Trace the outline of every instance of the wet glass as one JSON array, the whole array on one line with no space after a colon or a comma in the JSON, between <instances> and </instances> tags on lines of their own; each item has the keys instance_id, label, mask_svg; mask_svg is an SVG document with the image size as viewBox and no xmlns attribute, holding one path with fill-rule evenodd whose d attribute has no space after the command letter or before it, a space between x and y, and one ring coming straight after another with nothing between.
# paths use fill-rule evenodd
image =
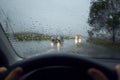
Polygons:
<instances>
[{"instance_id":1,"label":"wet glass","mask_svg":"<svg viewBox=\"0 0 120 80\"><path fill-rule=\"evenodd\" d=\"M116 59L120 58L120 54L119 35L118 35L117 36L115 45L114 42L112 45L111 35L108 30L104 29L101 29L101 27L95 27L98 26L108 26L112 25L110 21L111 21L115 18L116 21L116 18L112 15L114 14L108 15L112 12L107 11L107 12L104 16L107 18L103 18L98 16L103 14L98 10L100 9L104 12L106 9L103 8L108 8L106 4L111 2L111 3L115 4L116 3L111 1L107 2L106 1L108 0L55 0L1 0L0 5L0 23L4 29L13 47L18 54L22 57L27 58L43 54L54 53L59 53L57 52L64 53L71 53L78 54L82 56L96 58L112 58ZM114 31L117 33L115 34L119 34L119 31ZM120 9L117 9L119 14ZM101 18L101 22L99 21L100 17ZM116 7L120 6L116 4ZM102 20L104 19L108 20L106 21ZM116 23L116 25L119 24L120 23ZM113 13L116 11L112 11ZM107 15L109 16L111 17L107 17ZM96 18L95 22L94 18Z\"/></svg>"}]
</instances>

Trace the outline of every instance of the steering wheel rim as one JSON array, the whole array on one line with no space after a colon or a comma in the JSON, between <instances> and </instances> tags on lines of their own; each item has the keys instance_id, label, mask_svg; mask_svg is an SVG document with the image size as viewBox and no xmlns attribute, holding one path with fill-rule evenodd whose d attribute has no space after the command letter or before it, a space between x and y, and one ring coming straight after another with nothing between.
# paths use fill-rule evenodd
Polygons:
<instances>
[{"instance_id":1,"label":"steering wheel rim","mask_svg":"<svg viewBox=\"0 0 120 80\"><path fill-rule=\"evenodd\" d=\"M26 80L26 77L24 75L31 72L32 71L34 71L36 69L42 69L43 71L43 68L52 66L50 67L55 66L71 66L75 68L79 68L83 70L84 71L86 71L91 68L95 68L98 69L104 73L109 79L110 80L117 80L116 72L105 66L98 63L97 62L87 58L85 58L75 54L76 55L72 54L67 54L59 53L57 54L47 54L40 56L35 57L30 59L21 61L11 66L8 72L9 73L13 68L18 67L18 66L23 68L24 72L22 75L24 78L22 79ZM29 77L28 75L27 77Z\"/></svg>"}]
</instances>

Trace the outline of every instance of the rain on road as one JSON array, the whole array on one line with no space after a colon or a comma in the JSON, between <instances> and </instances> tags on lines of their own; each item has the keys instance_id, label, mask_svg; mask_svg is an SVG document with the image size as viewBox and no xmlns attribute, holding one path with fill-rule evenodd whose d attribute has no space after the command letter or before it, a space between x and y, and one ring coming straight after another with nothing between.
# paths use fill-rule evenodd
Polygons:
<instances>
[{"instance_id":1,"label":"rain on road","mask_svg":"<svg viewBox=\"0 0 120 80\"><path fill-rule=\"evenodd\" d=\"M80 43L76 44L74 39L70 39L72 40L65 40L62 45L58 44L59 45L55 45L53 46L50 41L24 41L20 42L12 41L12 44L16 51L17 52L18 52L20 56L28 58L26 57L29 57L36 56L41 54L54 53L52 52L57 53L69 53L80 54L78 55L87 57L102 58L110 58L114 59L112 58L116 59L120 58L120 53L114 51L106 47L96 45L88 43L85 39L82 39L82 41Z\"/></svg>"}]
</instances>

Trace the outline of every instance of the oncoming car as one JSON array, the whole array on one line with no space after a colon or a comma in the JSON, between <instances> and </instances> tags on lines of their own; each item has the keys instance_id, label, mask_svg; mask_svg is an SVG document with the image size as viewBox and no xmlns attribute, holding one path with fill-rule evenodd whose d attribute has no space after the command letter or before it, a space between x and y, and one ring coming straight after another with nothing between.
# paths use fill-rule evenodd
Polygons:
<instances>
[{"instance_id":1,"label":"oncoming car","mask_svg":"<svg viewBox=\"0 0 120 80\"><path fill-rule=\"evenodd\" d=\"M119 29L119 12L120 6L118 6L120 2L119 0L115 2L112 0L55 0L1 0L0 5L0 80L6 80L9 76L16 80L94 80L95 76L99 76L96 78L101 78L104 80L117 80L117 74L115 70L115 66L120 63L120 48ZM13 74L14 69L18 68L18 67L22 69L22 71L20 75ZM94 76L89 73L91 69L95 70L97 72L93 72ZM3 72L1 72L1 67L6 67L7 69Z\"/></svg>"},{"instance_id":2,"label":"oncoming car","mask_svg":"<svg viewBox=\"0 0 120 80\"><path fill-rule=\"evenodd\" d=\"M81 43L81 36L80 35L76 35L75 38L75 43Z\"/></svg>"},{"instance_id":3,"label":"oncoming car","mask_svg":"<svg viewBox=\"0 0 120 80\"><path fill-rule=\"evenodd\" d=\"M51 46L58 45L58 44L62 45L64 41L63 37L61 36L52 36L51 39Z\"/></svg>"}]
</instances>

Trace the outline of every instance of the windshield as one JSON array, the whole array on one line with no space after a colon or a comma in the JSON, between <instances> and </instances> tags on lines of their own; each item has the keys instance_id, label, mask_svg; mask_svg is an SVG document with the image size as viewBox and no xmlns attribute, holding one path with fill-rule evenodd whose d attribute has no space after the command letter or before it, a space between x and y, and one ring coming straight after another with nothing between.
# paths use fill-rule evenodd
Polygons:
<instances>
[{"instance_id":1,"label":"windshield","mask_svg":"<svg viewBox=\"0 0 120 80\"><path fill-rule=\"evenodd\" d=\"M59 53L72 53L87 57L100 58L106 58L119 59L120 57L120 31L119 33L120 27L120 0L1 0L0 5L0 24L1 24L11 43L17 54L24 58L27 58L43 54L56 52L55 53L61 52Z\"/></svg>"}]
</instances>

